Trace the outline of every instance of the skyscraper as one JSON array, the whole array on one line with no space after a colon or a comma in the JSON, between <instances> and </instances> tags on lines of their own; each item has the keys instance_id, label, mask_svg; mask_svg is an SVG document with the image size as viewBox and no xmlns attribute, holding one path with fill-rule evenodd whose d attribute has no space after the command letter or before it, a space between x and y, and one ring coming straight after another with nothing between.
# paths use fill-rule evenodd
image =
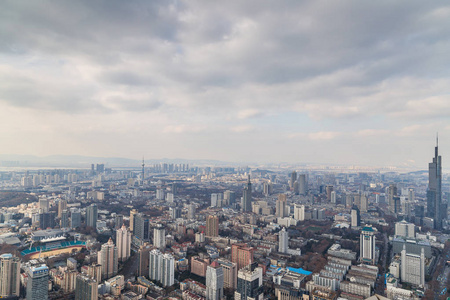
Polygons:
<instances>
[{"instance_id":1,"label":"skyscraper","mask_svg":"<svg viewBox=\"0 0 450 300\"><path fill-rule=\"evenodd\" d=\"M71 208L70 213L71 211L70 222L70 227L72 228L76 228L81 226L81 213L79 209L75 208Z\"/></svg>"},{"instance_id":2,"label":"skyscraper","mask_svg":"<svg viewBox=\"0 0 450 300\"><path fill-rule=\"evenodd\" d=\"M90 277L79 274L76 278L75 300L94 300L98 299L98 282L94 279Z\"/></svg>"},{"instance_id":3,"label":"skyscraper","mask_svg":"<svg viewBox=\"0 0 450 300\"><path fill-rule=\"evenodd\" d=\"M215 260L212 264L207 267L206 276L206 300L221 300L223 297L224 279L224 275L223 268Z\"/></svg>"},{"instance_id":4,"label":"skyscraper","mask_svg":"<svg viewBox=\"0 0 450 300\"><path fill-rule=\"evenodd\" d=\"M254 248L250 246L249 248L247 244L233 244L232 247L232 262L236 263L237 265L237 270L239 270L244 267L254 262Z\"/></svg>"},{"instance_id":5,"label":"skyscraper","mask_svg":"<svg viewBox=\"0 0 450 300\"><path fill-rule=\"evenodd\" d=\"M61 214L60 227L63 228L68 228L70 226L69 219L69 212L66 208L65 210L63 210Z\"/></svg>"},{"instance_id":6,"label":"skyscraper","mask_svg":"<svg viewBox=\"0 0 450 300\"><path fill-rule=\"evenodd\" d=\"M287 253L288 249L288 244L289 240L288 237L288 233L285 228L284 226L281 231L279 233L279 252L282 253Z\"/></svg>"},{"instance_id":7,"label":"skyscraper","mask_svg":"<svg viewBox=\"0 0 450 300\"><path fill-rule=\"evenodd\" d=\"M161 253L157 248L149 252L149 278L152 280L159 281L164 286L172 286L174 283L174 264L175 262L173 256L169 254L165 254Z\"/></svg>"},{"instance_id":8,"label":"skyscraper","mask_svg":"<svg viewBox=\"0 0 450 300\"><path fill-rule=\"evenodd\" d=\"M132 209L130 212L130 231L134 233L134 227L135 215L139 214L137 209Z\"/></svg>"},{"instance_id":9,"label":"skyscraper","mask_svg":"<svg viewBox=\"0 0 450 300\"><path fill-rule=\"evenodd\" d=\"M116 275L118 271L118 250L110 237L109 241L101 246L101 251L98 252L98 264L102 264L102 279L107 279L112 277Z\"/></svg>"},{"instance_id":10,"label":"skyscraper","mask_svg":"<svg viewBox=\"0 0 450 300\"><path fill-rule=\"evenodd\" d=\"M217 237L219 234L219 220L218 216L209 215L207 218L206 223L206 236L209 237Z\"/></svg>"},{"instance_id":11,"label":"skyscraper","mask_svg":"<svg viewBox=\"0 0 450 300\"><path fill-rule=\"evenodd\" d=\"M26 300L48 300L48 288L49 270L46 265L41 265L39 266L33 266L27 269L28 278L26 290Z\"/></svg>"},{"instance_id":12,"label":"skyscraper","mask_svg":"<svg viewBox=\"0 0 450 300\"><path fill-rule=\"evenodd\" d=\"M126 226L122 224L122 228L117 230L116 233L116 240L118 251L118 259L119 261L123 261L127 260L130 256L131 238L131 232L127 230Z\"/></svg>"},{"instance_id":13,"label":"skyscraper","mask_svg":"<svg viewBox=\"0 0 450 300\"><path fill-rule=\"evenodd\" d=\"M39 208L42 213L44 213L49 211L49 199L47 198L40 197L39 200Z\"/></svg>"},{"instance_id":14,"label":"skyscraper","mask_svg":"<svg viewBox=\"0 0 450 300\"><path fill-rule=\"evenodd\" d=\"M375 263L375 244L376 240L375 235L375 231L373 227L369 226L365 226L362 230L360 236L360 261L364 263L374 265Z\"/></svg>"},{"instance_id":15,"label":"skyscraper","mask_svg":"<svg viewBox=\"0 0 450 300\"><path fill-rule=\"evenodd\" d=\"M396 188L395 184L390 184L388 188L388 203L390 211L395 213L396 212L395 209L396 205L395 204L395 198L397 195L397 186Z\"/></svg>"},{"instance_id":16,"label":"skyscraper","mask_svg":"<svg viewBox=\"0 0 450 300\"><path fill-rule=\"evenodd\" d=\"M0 255L0 298L6 298L10 296L19 296L20 292L20 259L11 254L8 253Z\"/></svg>"},{"instance_id":17,"label":"skyscraper","mask_svg":"<svg viewBox=\"0 0 450 300\"><path fill-rule=\"evenodd\" d=\"M252 187L250 179L250 175L249 174L248 179L247 185L244 189L243 194L242 208L240 209L244 212L248 212L252 211Z\"/></svg>"},{"instance_id":18,"label":"skyscraper","mask_svg":"<svg viewBox=\"0 0 450 300\"><path fill-rule=\"evenodd\" d=\"M302 195L306 195L307 193L307 189L306 174L300 174L298 179L299 183L299 194Z\"/></svg>"},{"instance_id":19,"label":"skyscraper","mask_svg":"<svg viewBox=\"0 0 450 300\"><path fill-rule=\"evenodd\" d=\"M351 226L352 228L361 226L361 221L360 212L359 208L355 205L354 205L351 211Z\"/></svg>"},{"instance_id":20,"label":"skyscraper","mask_svg":"<svg viewBox=\"0 0 450 300\"><path fill-rule=\"evenodd\" d=\"M96 204L92 204L86 208L86 226L92 227L96 229L98 216L98 211L97 206Z\"/></svg>"},{"instance_id":21,"label":"skyscraper","mask_svg":"<svg viewBox=\"0 0 450 300\"><path fill-rule=\"evenodd\" d=\"M139 213L140 214L133 215L134 223L134 233L135 237L142 241L148 240L149 238L149 219L145 216L143 214Z\"/></svg>"},{"instance_id":22,"label":"skyscraper","mask_svg":"<svg viewBox=\"0 0 450 300\"><path fill-rule=\"evenodd\" d=\"M403 245L403 249L401 252L401 281L409 283L423 287L425 286L425 256L423 247L421 250L421 254L419 255L407 253L406 249L406 245Z\"/></svg>"},{"instance_id":23,"label":"skyscraper","mask_svg":"<svg viewBox=\"0 0 450 300\"><path fill-rule=\"evenodd\" d=\"M62 212L67 209L67 200L61 199L58 204L58 217L61 218Z\"/></svg>"},{"instance_id":24,"label":"skyscraper","mask_svg":"<svg viewBox=\"0 0 450 300\"><path fill-rule=\"evenodd\" d=\"M284 218L286 215L286 194L280 194L278 195L278 199L276 202L276 216L282 218Z\"/></svg>"},{"instance_id":25,"label":"skyscraper","mask_svg":"<svg viewBox=\"0 0 450 300\"><path fill-rule=\"evenodd\" d=\"M294 188L294 185L297 180L297 172L295 171L294 170L291 174L291 179L289 183L290 185L291 190L295 189Z\"/></svg>"},{"instance_id":26,"label":"skyscraper","mask_svg":"<svg viewBox=\"0 0 450 300\"><path fill-rule=\"evenodd\" d=\"M161 225L163 224L157 224L157 227L154 228L153 243L154 246L159 249L165 249L166 247L166 243L165 228Z\"/></svg>"},{"instance_id":27,"label":"skyscraper","mask_svg":"<svg viewBox=\"0 0 450 300\"><path fill-rule=\"evenodd\" d=\"M39 223L40 228L44 230L48 228L54 228L56 224L55 220L56 214L55 216L55 212L45 212L47 213L43 213L39 214Z\"/></svg>"},{"instance_id":28,"label":"skyscraper","mask_svg":"<svg viewBox=\"0 0 450 300\"><path fill-rule=\"evenodd\" d=\"M442 193L441 189L442 179L442 162L441 157L438 153L438 141L436 141L435 156L432 161L429 165L429 183L427 193L427 216L434 219L434 225L435 229L442 229L442 215L441 211L442 207Z\"/></svg>"},{"instance_id":29,"label":"skyscraper","mask_svg":"<svg viewBox=\"0 0 450 300\"><path fill-rule=\"evenodd\" d=\"M239 300L261 300L264 298L263 289L263 276L262 268L257 267L257 263L253 263L242 269L238 270L237 288L235 292L234 299Z\"/></svg>"}]
</instances>

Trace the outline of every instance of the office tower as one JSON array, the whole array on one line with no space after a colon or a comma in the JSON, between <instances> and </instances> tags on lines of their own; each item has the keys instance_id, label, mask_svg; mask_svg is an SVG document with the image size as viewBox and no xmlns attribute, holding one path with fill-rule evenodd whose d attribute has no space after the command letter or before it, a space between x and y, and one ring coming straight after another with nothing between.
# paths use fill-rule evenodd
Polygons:
<instances>
[{"instance_id":1,"label":"office tower","mask_svg":"<svg viewBox=\"0 0 450 300\"><path fill-rule=\"evenodd\" d=\"M39 227L44 230L48 228L54 228L56 225L55 219L56 215L55 212L45 212L47 213L43 213L39 214Z\"/></svg>"},{"instance_id":2,"label":"office tower","mask_svg":"<svg viewBox=\"0 0 450 300\"><path fill-rule=\"evenodd\" d=\"M73 228L77 228L81 226L81 213L79 209L73 208L69 211L71 212L70 221L70 227Z\"/></svg>"},{"instance_id":3,"label":"office tower","mask_svg":"<svg viewBox=\"0 0 450 300\"><path fill-rule=\"evenodd\" d=\"M232 247L232 262L237 264L237 269L239 270L248 265L254 262L254 248L250 246L249 248L247 244L233 244Z\"/></svg>"},{"instance_id":4,"label":"office tower","mask_svg":"<svg viewBox=\"0 0 450 300\"><path fill-rule=\"evenodd\" d=\"M224 288L229 288L234 290L236 288L237 282L237 264L225 259L221 258L217 260L217 261L222 268L223 269L224 279Z\"/></svg>"},{"instance_id":5,"label":"office tower","mask_svg":"<svg viewBox=\"0 0 450 300\"><path fill-rule=\"evenodd\" d=\"M63 228L68 228L70 226L69 219L69 212L66 208L65 210L63 210L61 214L60 227Z\"/></svg>"},{"instance_id":6,"label":"office tower","mask_svg":"<svg viewBox=\"0 0 450 300\"><path fill-rule=\"evenodd\" d=\"M61 199L58 204L58 217L61 218L62 212L65 210L67 210L67 200Z\"/></svg>"},{"instance_id":7,"label":"office tower","mask_svg":"<svg viewBox=\"0 0 450 300\"><path fill-rule=\"evenodd\" d=\"M361 226L361 222L360 211L356 205L354 205L351 211L351 227L357 227Z\"/></svg>"},{"instance_id":8,"label":"office tower","mask_svg":"<svg viewBox=\"0 0 450 300\"><path fill-rule=\"evenodd\" d=\"M236 199L235 192L228 190L224 192L224 198L225 202L229 205L233 205L234 204Z\"/></svg>"},{"instance_id":9,"label":"office tower","mask_svg":"<svg viewBox=\"0 0 450 300\"><path fill-rule=\"evenodd\" d=\"M161 249L165 249L166 247L166 242L165 229L161 224L157 224L157 227L155 227L153 233L154 233L153 238L153 244L156 248Z\"/></svg>"},{"instance_id":10,"label":"office tower","mask_svg":"<svg viewBox=\"0 0 450 300\"><path fill-rule=\"evenodd\" d=\"M75 300L94 300L98 299L98 283L95 279L79 274L76 278Z\"/></svg>"},{"instance_id":11,"label":"office tower","mask_svg":"<svg viewBox=\"0 0 450 300\"><path fill-rule=\"evenodd\" d=\"M219 220L218 216L214 216L210 215L207 217L206 224L206 236L209 237L217 237L219 234Z\"/></svg>"},{"instance_id":12,"label":"office tower","mask_svg":"<svg viewBox=\"0 0 450 300\"><path fill-rule=\"evenodd\" d=\"M331 198L330 202L333 204L336 204L336 196L337 198L336 193L336 191L332 191L331 194Z\"/></svg>"},{"instance_id":13,"label":"office tower","mask_svg":"<svg viewBox=\"0 0 450 300\"><path fill-rule=\"evenodd\" d=\"M367 264L375 265L375 244L376 240L375 235L375 230L370 226L365 226L362 230L360 236L360 261Z\"/></svg>"},{"instance_id":14,"label":"office tower","mask_svg":"<svg viewBox=\"0 0 450 300\"><path fill-rule=\"evenodd\" d=\"M299 185L299 194L302 195L306 195L307 193L307 187L306 174L300 174L298 179Z\"/></svg>"},{"instance_id":15,"label":"office tower","mask_svg":"<svg viewBox=\"0 0 450 300\"><path fill-rule=\"evenodd\" d=\"M295 205L294 208L294 219L298 221L304 221L305 219L305 207L304 205L300 205L300 206Z\"/></svg>"},{"instance_id":16,"label":"office tower","mask_svg":"<svg viewBox=\"0 0 450 300\"><path fill-rule=\"evenodd\" d=\"M415 225L411 223L409 223L403 220L403 221L395 223L395 236L399 236L407 238L415 238Z\"/></svg>"},{"instance_id":17,"label":"office tower","mask_svg":"<svg viewBox=\"0 0 450 300\"><path fill-rule=\"evenodd\" d=\"M115 229L120 229L124 223L123 220L123 215L117 214L114 218Z\"/></svg>"},{"instance_id":18,"label":"office tower","mask_svg":"<svg viewBox=\"0 0 450 300\"><path fill-rule=\"evenodd\" d=\"M136 209L132 209L130 212L130 231L134 233L134 221L135 217L138 213L138 210Z\"/></svg>"},{"instance_id":19,"label":"office tower","mask_svg":"<svg viewBox=\"0 0 450 300\"><path fill-rule=\"evenodd\" d=\"M215 260L212 264L207 267L206 276L206 300L222 300L223 296L224 280L224 273L222 267Z\"/></svg>"},{"instance_id":20,"label":"office tower","mask_svg":"<svg viewBox=\"0 0 450 300\"><path fill-rule=\"evenodd\" d=\"M98 253L98 264L102 264L102 279L107 279L112 277L116 275L118 271L118 250L110 237L109 241L101 246L101 250Z\"/></svg>"},{"instance_id":21,"label":"office tower","mask_svg":"<svg viewBox=\"0 0 450 300\"><path fill-rule=\"evenodd\" d=\"M118 251L118 259L119 261L123 261L127 260L130 256L131 238L131 232L127 230L126 226L122 224L122 228L117 230L116 233L116 240Z\"/></svg>"},{"instance_id":22,"label":"office tower","mask_svg":"<svg viewBox=\"0 0 450 300\"><path fill-rule=\"evenodd\" d=\"M405 244L403 245L403 249L401 252L401 281L404 282L416 285L423 287L425 286L425 255L423 247L420 255L412 254L413 253L407 253Z\"/></svg>"},{"instance_id":23,"label":"office tower","mask_svg":"<svg viewBox=\"0 0 450 300\"><path fill-rule=\"evenodd\" d=\"M325 189L326 194L327 198L327 201L330 202L331 202L331 193L333 190L335 188L331 185L327 185Z\"/></svg>"},{"instance_id":24,"label":"office tower","mask_svg":"<svg viewBox=\"0 0 450 300\"><path fill-rule=\"evenodd\" d=\"M394 199L397 195L397 187L394 185L396 184L390 184L388 188L388 203L390 211L395 213L395 199Z\"/></svg>"},{"instance_id":25,"label":"office tower","mask_svg":"<svg viewBox=\"0 0 450 300\"><path fill-rule=\"evenodd\" d=\"M16 257L9 253L4 254L0 255L0 298L6 298L12 296L19 296L20 292L20 258Z\"/></svg>"},{"instance_id":26,"label":"office tower","mask_svg":"<svg viewBox=\"0 0 450 300\"><path fill-rule=\"evenodd\" d=\"M435 156L432 161L429 165L429 183L427 193L427 217L434 219L434 229L442 229L442 215L441 211L442 207L442 193L441 189L442 181L442 160L440 155L438 155L438 142L436 142L435 152Z\"/></svg>"},{"instance_id":27,"label":"office tower","mask_svg":"<svg viewBox=\"0 0 450 300\"><path fill-rule=\"evenodd\" d=\"M288 233L285 228L284 226L281 231L279 233L279 250L277 250L281 253L287 253L288 251L288 244L289 240Z\"/></svg>"},{"instance_id":28,"label":"office tower","mask_svg":"<svg viewBox=\"0 0 450 300\"><path fill-rule=\"evenodd\" d=\"M262 274L263 276L262 268L257 267L257 263L253 263L243 268L238 271L237 288L235 292L234 299L237 300L263 300L264 296L263 291L263 281Z\"/></svg>"},{"instance_id":29,"label":"office tower","mask_svg":"<svg viewBox=\"0 0 450 300\"><path fill-rule=\"evenodd\" d=\"M49 270L46 265L41 265L39 266L33 266L27 269L28 279L26 289L26 300L48 300L48 290Z\"/></svg>"},{"instance_id":30,"label":"office tower","mask_svg":"<svg viewBox=\"0 0 450 300\"><path fill-rule=\"evenodd\" d=\"M191 219L195 219L196 208L194 204L193 205L192 203L188 205L188 209L187 218L193 220Z\"/></svg>"},{"instance_id":31,"label":"office tower","mask_svg":"<svg viewBox=\"0 0 450 300\"><path fill-rule=\"evenodd\" d=\"M286 194L280 194L278 195L278 199L276 202L276 216L282 218L286 217L286 204L287 200L286 198Z\"/></svg>"},{"instance_id":32,"label":"office tower","mask_svg":"<svg viewBox=\"0 0 450 300\"><path fill-rule=\"evenodd\" d=\"M368 199L366 195L361 195L360 198L360 208L361 212L365 213L366 212L368 211Z\"/></svg>"},{"instance_id":33,"label":"office tower","mask_svg":"<svg viewBox=\"0 0 450 300\"><path fill-rule=\"evenodd\" d=\"M291 191L292 190L294 189L294 185L297 180L297 172L295 171L294 170L291 174L291 178L289 183Z\"/></svg>"},{"instance_id":34,"label":"office tower","mask_svg":"<svg viewBox=\"0 0 450 300\"><path fill-rule=\"evenodd\" d=\"M92 204L86 208L86 226L91 227L92 227L95 229L96 229L98 216L98 211L97 206L96 204Z\"/></svg>"},{"instance_id":35,"label":"office tower","mask_svg":"<svg viewBox=\"0 0 450 300\"><path fill-rule=\"evenodd\" d=\"M244 189L243 194L242 208L240 209L244 212L251 212L252 210L252 187L250 179L250 175L249 174L248 179L247 185Z\"/></svg>"},{"instance_id":36,"label":"office tower","mask_svg":"<svg viewBox=\"0 0 450 300\"><path fill-rule=\"evenodd\" d=\"M49 211L49 199L45 198L39 198L39 208L41 213L45 213Z\"/></svg>"},{"instance_id":37,"label":"office tower","mask_svg":"<svg viewBox=\"0 0 450 300\"><path fill-rule=\"evenodd\" d=\"M157 248L149 252L149 276L151 280L155 280L160 282L164 286L172 286L174 283L174 260L173 256L169 254L165 254L161 253Z\"/></svg>"},{"instance_id":38,"label":"office tower","mask_svg":"<svg viewBox=\"0 0 450 300\"><path fill-rule=\"evenodd\" d=\"M140 240L141 241L145 241L149 239L150 228L149 225L149 219L141 213L137 213L139 214L134 215L134 236Z\"/></svg>"},{"instance_id":39,"label":"office tower","mask_svg":"<svg viewBox=\"0 0 450 300\"><path fill-rule=\"evenodd\" d=\"M153 248L147 243L143 244L145 245L141 245L138 251L138 257L139 261L138 268L138 272L137 276L148 276L149 272L149 258L150 250Z\"/></svg>"}]
</instances>

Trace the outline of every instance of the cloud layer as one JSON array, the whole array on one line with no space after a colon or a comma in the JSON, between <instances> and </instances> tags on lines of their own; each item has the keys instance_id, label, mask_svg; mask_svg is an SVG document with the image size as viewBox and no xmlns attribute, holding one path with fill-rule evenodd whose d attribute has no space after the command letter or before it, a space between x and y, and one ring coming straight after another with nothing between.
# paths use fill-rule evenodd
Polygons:
<instances>
[{"instance_id":1,"label":"cloud layer","mask_svg":"<svg viewBox=\"0 0 450 300\"><path fill-rule=\"evenodd\" d=\"M429 2L421 1L334 2L324 1L180 1L42 1L37 3L10 0L0 3L0 138L9 146L2 153L47 154L79 154L133 157L155 157L212 158L233 161L256 160L263 161L318 162L395 165L411 159L424 166L432 152L434 133L440 130L444 147L450 124L449 72L450 58L450 6L444 1Z\"/></svg>"}]
</instances>

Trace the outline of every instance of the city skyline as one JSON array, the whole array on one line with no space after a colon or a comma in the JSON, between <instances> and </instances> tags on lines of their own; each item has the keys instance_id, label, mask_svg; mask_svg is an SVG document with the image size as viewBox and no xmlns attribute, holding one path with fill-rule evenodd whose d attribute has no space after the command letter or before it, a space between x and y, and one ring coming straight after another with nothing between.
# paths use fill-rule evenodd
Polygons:
<instances>
[{"instance_id":1,"label":"city skyline","mask_svg":"<svg viewBox=\"0 0 450 300\"><path fill-rule=\"evenodd\" d=\"M160 158L209 159L236 162L286 162L427 167L435 132L440 132L442 154L450 148L450 104L448 82L449 44L447 39L450 19L450 8L446 2L362 2L330 3L321 1L275 3L267 1L214 3L163 1L125 3L117 2L45 2L39 3L6 1L1 4L0 33L0 107L2 154L47 155L75 155L138 158Z\"/></svg>"}]
</instances>

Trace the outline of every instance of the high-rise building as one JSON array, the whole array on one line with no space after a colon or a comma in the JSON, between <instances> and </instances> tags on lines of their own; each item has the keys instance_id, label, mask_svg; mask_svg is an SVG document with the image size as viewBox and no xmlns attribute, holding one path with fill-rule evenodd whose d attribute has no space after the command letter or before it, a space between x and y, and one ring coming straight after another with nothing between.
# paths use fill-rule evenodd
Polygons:
<instances>
[{"instance_id":1,"label":"high-rise building","mask_svg":"<svg viewBox=\"0 0 450 300\"><path fill-rule=\"evenodd\" d=\"M233 205L235 203L236 199L235 192L233 191L228 190L224 192L224 201L229 205Z\"/></svg>"},{"instance_id":2,"label":"high-rise building","mask_svg":"<svg viewBox=\"0 0 450 300\"><path fill-rule=\"evenodd\" d=\"M277 250L281 253L287 253L288 251L288 244L289 240L288 233L285 228L284 226L281 231L279 233L279 250Z\"/></svg>"},{"instance_id":3,"label":"high-rise building","mask_svg":"<svg viewBox=\"0 0 450 300\"><path fill-rule=\"evenodd\" d=\"M147 243L143 244L145 245L141 245L138 251L138 257L139 261L138 268L138 276L148 276L149 272L149 254L152 249L152 247Z\"/></svg>"},{"instance_id":4,"label":"high-rise building","mask_svg":"<svg viewBox=\"0 0 450 300\"><path fill-rule=\"evenodd\" d=\"M137 213L139 214L134 215L134 233L135 237L142 241L150 240L149 239L150 230L149 223L149 219L141 213Z\"/></svg>"},{"instance_id":5,"label":"high-rise building","mask_svg":"<svg viewBox=\"0 0 450 300\"><path fill-rule=\"evenodd\" d=\"M365 226L364 228L363 226L360 236L360 261L364 263L369 264L375 265L376 254L375 251L375 241L376 243L375 231L373 227L369 226Z\"/></svg>"},{"instance_id":6,"label":"high-rise building","mask_svg":"<svg viewBox=\"0 0 450 300\"><path fill-rule=\"evenodd\" d=\"M421 254L419 255L407 253L405 244L401 253L401 281L404 282L416 285L423 287L425 286L425 254L423 247L421 250Z\"/></svg>"},{"instance_id":7,"label":"high-rise building","mask_svg":"<svg viewBox=\"0 0 450 300\"><path fill-rule=\"evenodd\" d=\"M206 223L206 236L209 237L217 237L219 234L219 220L218 216L209 215L207 218Z\"/></svg>"},{"instance_id":8,"label":"high-rise building","mask_svg":"<svg viewBox=\"0 0 450 300\"><path fill-rule=\"evenodd\" d=\"M362 194L360 197L360 208L361 212L363 212L364 213L368 211L368 199L366 195Z\"/></svg>"},{"instance_id":9,"label":"high-rise building","mask_svg":"<svg viewBox=\"0 0 450 300\"><path fill-rule=\"evenodd\" d=\"M407 238L415 238L415 225L411 223L409 223L403 220L403 221L395 223L395 235Z\"/></svg>"},{"instance_id":10,"label":"high-rise building","mask_svg":"<svg viewBox=\"0 0 450 300\"><path fill-rule=\"evenodd\" d=\"M429 165L429 183L427 193L427 216L434 220L434 229L442 229L442 192L441 188L442 182L442 160L440 155L438 155L438 143L436 143L435 152L435 156L432 161ZM447 213L445 210L445 214Z\"/></svg>"},{"instance_id":11,"label":"high-rise building","mask_svg":"<svg viewBox=\"0 0 450 300\"><path fill-rule=\"evenodd\" d=\"M397 197L397 188L395 184L390 184L388 188L388 203L390 211L395 213L396 212L395 209L396 205L395 204L395 197Z\"/></svg>"},{"instance_id":12,"label":"high-rise building","mask_svg":"<svg viewBox=\"0 0 450 300\"><path fill-rule=\"evenodd\" d=\"M276 216L282 218L286 217L286 204L287 200L286 198L286 194L280 194L278 195L278 199L276 202Z\"/></svg>"},{"instance_id":13,"label":"high-rise building","mask_svg":"<svg viewBox=\"0 0 450 300\"><path fill-rule=\"evenodd\" d=\"M0 255L0 298L6 298L12 296L19 296L20 292L20 258L16 257L9 253L4 254Z\"/></svg>"},{"instance_id":14,"label":"high-rise building","mask_svg":"<svg viewBox=\"0 0 450 300\"><path fill-rule=\"evenodd\" d=\"M67 200L61 199L58 204L58 217L61 218L62 212L67 209Z\"/></svg>"},{"instance_id":15,"label":"high-rise building","mask_svg":"<svg viewBox=\"0 0 450 300\"><path fill-rule=\"evenodd\" d=\"M307 193L307 187L306 174L300 174L298 179L299 185L299 194L302 195L306 195Z\"/></svg>"},{"instance_id":16,"label":"high-rise building","mask_svg":"<svg viewBox=\"0 0 450 300\"><path fill-rule=\"evenodd\" d=\"M248 179L247 185L244 189L243 194L242 206L241 210L244 212L251 212L252 210L252 185L250 180L250 176L249 174Z\"/></svg>"},{"instance_id":17,"label":"high-rise building","mask_svg":"<svg viewBox=\"0 0 450 300\"><path fill-rule=\"evenodd\" d=\"M98 282L94 279L90 277L79 274L76 278L75 300L94 300L98 299Z\"/></svg>"},{"instance_id":18,"label":"high-rise building","mask_svg":"<svg viewBox=\"0 0 450 300\"><path fill-rule=\"evenodd\" d=\"M115 229L120 229L124 223L123 220L123 215L119 214L118 214L114 217L114 221Z\"/></svg>"},{"instance_id":19,"label":"high-rise building","mask_svg":"<svg viewBox=\"0 0 450 300\"><path fill-rule=\"evenodd\" d=\"M70 213L70 227L72 228L76 228L81 226L81 213L79 209L75 208L71 208Z\"/></svg>"},{"instance_id":20,"label":"high-rise building","mask_svg":"<svg viewBox=\"0 0 450 300\"><path fill-rule=\"evenodd\" d=\"M354 205L351 211L351 227L357 227L361 226L361 219L360 212L359 208L355 205Z\"/></svg>"},{"instance_id":21,"label":"high-rise building","mask_svg":"<svg viewBox=\"0 0 450 300\"><path fill-rule=\"evenodd\" d=\"M91 278L92 278L98 283L100 283L102 280L102 265L94 263L88 265L86 275Z\"/></svg>"},{"instance_id":22,"label":"high-rise building","mask_svg":"<svg viewBox=\"0 0 450 300\"><path fill-rule=\"evenodd\" d=\"M206 300L223 300L224 277L224 273L222 267L215 260L212 264L207 267L206 276Z\"/></svg>"},{"instance_id":23,"label":"high-rise building","mask_svg":"<svg viewBox=\"0 0 450 300\"><path fill-rule=\"evenodd\" d=\"M331 202L331 192L333 191L334 187L331 185L327 185L325 189L326 194L327 198L327 201Z\"/></svg>"},{"instance_id":24,"label":"high-rise building","mask_svg":"<svg viewBox=\"0 0 450 300\"><path fill-rule=\"evenodd\" d=\"M40 212L45 213L49 211L49 200L48 198L40 197L39 200L39 206Z\"/></svg>"},{"instance_id":25,"label":"high-rise building","mask_svg":"<svg viewBox=\"0 0 450 300\"><path fill-rule=\"evenodd\" d=\"M157 224L157 227L154 228L153 243L154 246L159 249L165 249L166 247L166 243L165 228L161 225L163 224Z\"/></svg>"},{"instance_id":26,"label":"high-rise building","mask_svg":"<svg viewBox=\"0 0 450 300\"><path fill-rule=\"evenodd\" d=\"M237 282L237 264L225 259L220 258L217 261L222 268L223 269L224 279L224 288L229 288L234 290L236 288Z\"/></svg>"},{"instance_id":27,"label":"high-rise building","mask_svg":"<svg viewBox=\"0 0 450 300\"><path fill-rule=\"evenodd\" d=\"M336 191L332 191L330 196L331 198L330 202L333 204L336 204L337 197L336 195Z\"/></svg>"},{"instance_id":28,"label":"high-rise building","mask_svg":"<svg viewBox=\"0 0 450 300\"><path fill-rule=\"evenodd\" d=\"M112 277L116 275L118 271L118 250L110 237L109 241L101 246L101 251L98 252L98 264L102 264L102 279L107 279Z\"/></svg>"},{"instance_id":29,"label":"high-rise building","mask_svg":"<svg viewBox=\"0 0 450 300\"><path fill-rule=\"evenodd\" d=\"M174 260L173 256L169 254L165 254L161 253L158 249L155 249L149 252L149 276L151 280L155 280L160 282L164 286L172 286L174 283L174 273L175 269L174 264Z\"/></svg>"},{"instance_id":30,"label":"high-rise building","mask_svg":"<svg viewBox=\"0 0 450 300\"><path fill-rule=\"evenodd\" d=\"M351 208L353 205L353 195L351 193L347 193L346 196L345 202L345 206L348 208Z\"/></svg>"},{"instance_id":31,"label":"high-rise building","mask_svg":"<svg viewBox=\"0 0 450 300\"><path fill-rule=\"evenodd\" d=\"M261 267L257 267L257 263L253 263L243 268L238 271L237 288L235 292L234 299L237 300L263 300L264 296L263 291L263 272Z\"/></svg>"},{"instance_id":32,"label":"high-rise building","mask_svg":"<svg viewBox=\"0 0 450 300\"><path fill-rule=\"evenodd\" d=\"M300 206L295 205L294 208L294 219L298 221L304 221L305 219L305 207L304 205L300 205Z\"/></svg>"},{"instance_id":33,"label":"high-rise building","mask_svg":"<svg viewBox=\"0 0 450 300\"><path fill-rule=\"evenodd\" d=\"M196 208L194 204L192 203L188 205L188 209L187 218L190 219L195 219Z\"/></svg>"},{"instance_id":34,"label":"high-rise building","mask_svg":"<svg viewBox=\"0 0 450 300\"><path fill-rule=\"evenodd\" d=\"M66 209L61 212L60 228L68 228L70 226L69 217L69 211Z\"/></svg>"},{"instance_id":35,"label":"high-rise building","mask_svg":"<svg viewBox=\"0 0 450 300\"><path fill-rule=\"evenodd\" d=\"M92 227L96 229L98 216L98 211L97 206L96 204L92 204L86 208L86 226Z\"/></svg>"},{"instance_id":36,"label":"high-rise building","mask_svg":"<svg viewBox=\"0 0 450 300\"><path fill-rule=\"evenodd\" d=\"M126 229L128 228L124 225L122 225L122 228L117 230L116 233L116 242L118 250L118 259L119 261L123 261L127 260L130 256L131 240L131 232Z\"/></svg>"},{"instance_id":37,"label":"high-rise building","mask_svg":"<svg viewBox=\"0 0 450 300\"><path fill-rule=\"evenodd\" d=\"M291 191L292 190L294 189L294 185L297 180L297 172L295 171L294 170L291 174L291 179L289 183Z\"/></svg>"},{"instance_id":38,"label":"high-rise building","mask_svg":"<svg viewBox=\"0 0 450 300\"><path fill-rule=\"evenodd\" d=\"M134 221L135 217L138 213L138 210L136 209L132 209L130 212L130 231L134 233Z\"/></svg>"},{"instance_id":39,"label":"high-rise building","mask_svg":"<svg viewBox=\"0 0 450 300\"><path fill-rule=\"evenodd\" d=\"M39 216L39 224L40 228L44 230L48 228L53 228L56 226L56 222L55 219L56 215L55 212L47 212L45 213L40 213Z\"/></svg>"},{"instance_id":40,"label":"high-rise building","mask_svg":"<svg viewBox=\"0 0 450 300\"><path fill-rule=\"evenodd\" d=\"M250 246L249 248L247 244L233 244L232 247L232 262L236 263L237 265L237 270L239 270L248 265L254 262L254 248Z\"/></svg>"},{"instance_id":41,"label":"high-rise building","mask_svg":"<svg viewBox=\"0 0 450 300\"><path fill-rule=\"evenodd\" d=\"M41 265L39 266L33 266L27 269L28 280L26 290L26 300L48 300L48 290L49 270L46 265Z\"/></svg>"}]
</instances>

